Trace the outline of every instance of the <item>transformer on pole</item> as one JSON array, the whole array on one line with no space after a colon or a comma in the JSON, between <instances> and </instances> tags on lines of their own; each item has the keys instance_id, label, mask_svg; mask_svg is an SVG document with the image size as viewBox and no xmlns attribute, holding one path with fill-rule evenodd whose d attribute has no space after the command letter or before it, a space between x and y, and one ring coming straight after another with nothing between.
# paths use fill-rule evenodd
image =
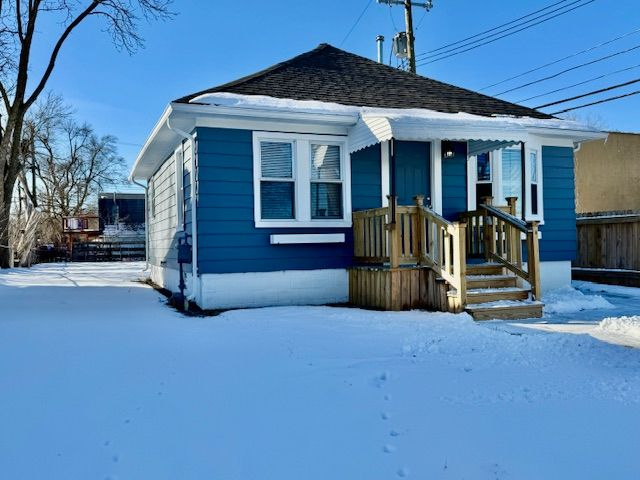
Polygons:
<instances>
[{"instance_id":1,"label":"transformer on pole","mask_svg":"<svg viewBox=\"0 0 640 480\"><path fill-rule=\"evenodd\" d=\"M413 31L413 27L412 6L424 8L428 11L433 7L433 0L427 0L420 2L408 0L377 0L378 3L391 5L403 5L405 9L405 14L406 32L398 32L393 39L393 51L397 58L407 58L409 63L409 69L412 73L416 73L415 44L415 39Z\"/></svg>"}]
</instances>

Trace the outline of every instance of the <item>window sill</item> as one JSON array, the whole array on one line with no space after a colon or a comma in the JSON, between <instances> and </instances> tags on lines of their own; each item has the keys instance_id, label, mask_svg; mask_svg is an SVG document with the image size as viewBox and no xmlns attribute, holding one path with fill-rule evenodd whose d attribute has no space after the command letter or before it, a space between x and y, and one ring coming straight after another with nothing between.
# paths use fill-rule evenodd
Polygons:
<instances>
[{"instance_id":1,"label":"window sill","mask_svg":"<svg viewBox=\"0 0 640 480\"><path fill-rule=\"evenodd\" d=\"M350 228L352 225L351 219L346 220L314 220L310 221L280 220L268 221L270 220L255 220L255 228Z\"/></svg>"},{"instance_id":2,"label":"window sill","mask_svg":"<svg viewBox=\"0 0 640 480\"><path fill-rule=\"evenodd\" d=\"M345 243L345 235L341 233L339 234L287 234L279 235L275 234L270 236L270 243L274 245L283 244L308 244L331 243Z\"/></svg>"}]
</instances>

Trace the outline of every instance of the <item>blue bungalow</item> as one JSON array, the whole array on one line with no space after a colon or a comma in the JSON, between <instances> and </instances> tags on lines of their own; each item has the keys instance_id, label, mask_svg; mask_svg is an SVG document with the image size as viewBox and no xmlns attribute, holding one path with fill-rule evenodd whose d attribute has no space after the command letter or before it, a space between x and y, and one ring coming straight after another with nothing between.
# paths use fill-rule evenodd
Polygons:
<instances>
[{"instance_id":1,"label":"blue bungalow","mask_svg":"<svg viewBox=\"0 0 640 480\"><path fill-rule=\"evenodd\" d=\"M177 99L169 104L137 157L129 179L147 182L148 261L153 282L175 292L180 284L177 244L186 240L192 247L184 275L187 298L205 310L276 305L350 303L364 307L388 309L429 308L450 311L469 310L477 319L541 315L543 291L570 283L571 265L576 249L573 154L575 145L604 135L578 123L554 118L544 113L410 73L325 45L236 81Z\"/></svg>"}]
</instances>

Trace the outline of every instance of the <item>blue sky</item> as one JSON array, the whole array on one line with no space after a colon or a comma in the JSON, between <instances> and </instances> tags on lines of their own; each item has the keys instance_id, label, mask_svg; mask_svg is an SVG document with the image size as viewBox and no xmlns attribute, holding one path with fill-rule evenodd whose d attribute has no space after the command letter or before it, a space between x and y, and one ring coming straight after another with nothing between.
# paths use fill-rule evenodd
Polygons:
<instances>
[{"instance_id":1,"label":"blue sky","mask_svg":"<svg viewBox=\"0 0 640 480\"><path fill-rule=\"evenodd\" d=\"M378 4L373 0L359 23L343 44L345 36L367 4L367 0L326 0L322 2L283 0L212 1L176 0L172 9L179 14L170 21L141 25L141 33L146 39L146 47L132 56L114 49L108 35L99 31L101 23L91 20L76 31L65 46L48 88L62 95L78 111L78 117L90 123L102 134L115 134L119 139L121 153L130 164L167 103L183 95L235 79L311 49L323 41L373 59L376 55L375 36L384 34L387 61L394 28L404 29L403 8ZM586 6L537 26L478 49L442 61L418 67L419 74L473 89L477 89L640 28L640 10L634 0L596 0ZM434 9L425 15L423 9L414 8L418 54L461 39L552 4L555 0L483 0L434 0ZM640 49L502 96L505 100L516 101L640 63ZM640 94L623 100L581 110L576 114L601 122L608 129L640 132ZM622 40L506 84L504 89L546 76L575 65L640 44L640 32ZM562 92L524 103L530 107L640 77L640 67ZM640 83L602 95L574 102L567 106L639 89ZM52 39L56 24L42 23L42 45ZM502 90L496 87L485 92L494 95Z\"/></svg>"}]
</instances>

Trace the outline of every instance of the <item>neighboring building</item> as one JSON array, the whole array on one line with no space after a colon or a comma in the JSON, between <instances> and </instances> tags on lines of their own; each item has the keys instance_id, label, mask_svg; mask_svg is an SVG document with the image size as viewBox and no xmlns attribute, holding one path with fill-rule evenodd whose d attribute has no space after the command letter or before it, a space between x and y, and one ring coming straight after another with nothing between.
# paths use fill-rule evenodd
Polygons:
<instances>
[{"instance_id":1,"label":"neighboring building","mask_svg":"<svg viewBox=\"0 0 640 480\"><path fill-rule=\"evenodd\" d=\"M640 133L610 132L607 138L586 142L577 149L575 155L576 189L576 207L578 214L578 249L573 272L574 279L633 286L640 286L640 240L638 236L640 229Z\"/></svg>"},{"instance_id":2,"label":"neighboring building","mask_svg":"<svg viewBox=\"0 0 640 480\"><path fill-rule=\"evenodd\" d=\"M527 299L528 287L510 271L537 283L542 275L542 289L569 283L576 246L573 152L577 143L604 135L578 123L557 119L537 111L386 66L324 44L311 51L250 76L170 102L136 160L129 178L148 181L149 259L153 281L175 292L178 284L177 241L188 236L193 245L192 264L187 270L188 297L204 309L293 304L342 303L355 296L356 280L347 273L354 264L354 255L365 261L378 261L385 272L396 263L430 265L432 286L413 284L413 294L425 296L436 287L441 294L437 300L415 304L457 311L481 299ZM470 286L493 286L481 277L464 277L464 260L482 252L482 224L492 217L494 244L484 256L505 258L505 267L487 266L504 289L484 291ZM519 197L510 215L479 206L480 198L490 196L506 210L506 197ZM386 209L389 193L403 206L412 206L416 195L424 195L428 211L409 207ZM524 264L515 253L522 229L530 254ZM449 222L468 215L467 249L459 226ZM419 212L428 222L420 227L406 212ZM391 245L390 232L401 232L400 244ZM379 216L362 227L362 215ZM393 307L383 303L380 308L408 307L404 300ZM363 248L361 239L379 235ZM446 307L449 297L459 299ZM470 267L482 274L484 267ZM541 238L536 233L539 221Z\"/></svg>"},{"instance_id":3,"label":"neighboring building","mask_svg":"<svg viewBox=\"0 0 640 480\"><path fill-rule=\"evenodd\" d=\"M608 138L595 140L583 143L575 152L576 209L578 213L586 213L628 211L640 212L640 133L609 132Z\"/></svg>"},{"instance_id":4,"label":"neighboring building","mask_svg":"<svg viewBox=\"0 0 640 480\"><path fill-rule=\"evenodd\" d=\"M94 214L79 214L81 215L65 217L62 219L63 225L63 234L65 238L65 244L70 248L71 244L75 242L85 242L95 240L100 234L100 226L99 217Z\"/></svg>"},{"instance_id":5,"label":"neighboring building","mask_svg":"<svg viewBox=\"0 0 640 480\"><path fill-rule=\"evenodd\" d=\"M99 196L98 201L98 209L100 221L100 230L103 235L111 237L125 234L134 235L140 235L144 236L145 222L145 193L140 193L101 192Z\"/></svg>"}]
</instances>

